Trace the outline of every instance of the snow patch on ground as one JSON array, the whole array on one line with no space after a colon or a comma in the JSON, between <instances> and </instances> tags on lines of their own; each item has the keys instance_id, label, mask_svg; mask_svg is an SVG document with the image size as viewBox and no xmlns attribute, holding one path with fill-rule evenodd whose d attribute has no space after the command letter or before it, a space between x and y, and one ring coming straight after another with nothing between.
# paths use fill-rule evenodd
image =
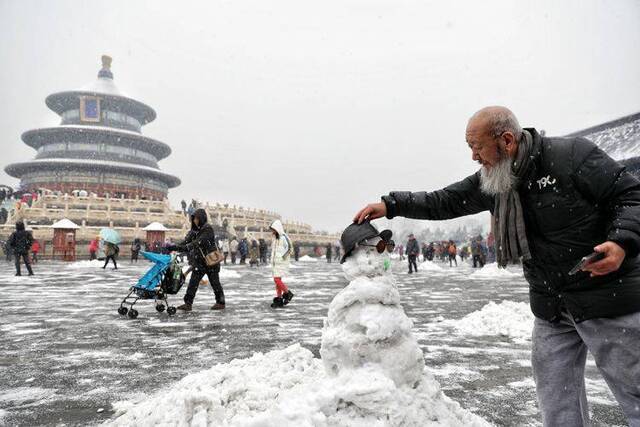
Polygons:
<instances>
[{"instance_id":1,"label":"snow patch on ground","mask_svg":"<svg viewBox=\"0 0 640 427\"><path fill-rule=\"evenodd\" d=\"M301 262L318 262L318 258L314 258L309 256L310 255L305 255L301 257L300 257L298 261Z\"/></svg>"},{"instance_id":2,"label":"snow patch on ground","mask_svg":"<svg viewBox=\"0 0 640 427\"><path fill-rule=\"evenodd\" d=\"M104 262L96 259L94 260L86 260L78 261L71 263L67 265L67 268L74 269L97 268L101 268L104 264Z\"/></svg>"},{"instance_id":3,"label":"snow patch on ground","mask_svg":"<svg viewBox=\"0 0 640 427\"><path fill-rule=\"evenodd\" d=\"M40 401L52 398L55 394L56 390L37 387L17 387L3 390L0 391L0 403L3 406L16 406L32 402Z\"/></svg>"},{"instance_id":4,"label":"snow patch on ground","mask_svg":"<svg viewBox=\"0 0 640 427\"><path fill-rule=\"evenodd\" d=\"M219 278L223 279L227 279L240 278L241 274L234 270L227 269L223 268L222 267L219 273Z\"/></svg>"},{"instance_id":5,"label":"snow patch on ground","mask_svg":"<svg viewBox=\"0 0 640 427\"><path fill-rule=\"evenodd\" d=\"M443 271L443 268L432 261L426 260L419 265L419 271Z\"/></svg>"},{"instance_id":6,"label":"snow patch on ground","mask_svg":"<svg viewBox=\"0 0 640 427\"><path fill-rule=\"evenodd\" d=\"M470 279L482 280L491 279L506 279L518 277L522 276L522 273L515 272L508 269L499 268L497 263L491 263L487 264L479 270L476 271L469 276Z\"/></svg>"},{"instance_id":7,"label":"snow patch on ground","mask_svg":"<svg viewBox=\"0 0 640 427\"><path fill-rule=\"evenodd\" d=\"M163 390L138 402L120 402L114 405L117 418L107 423L114 426L203 425L280 427L285 426L441 426L484 426L489 424L462 408L443 394L437 382L426 371L418 388L396 387L393 381L372 369L371 375L362 375L361 371L347 371L336 377L326 377L321 360L315 359L309 350L296 344L282 350L276 350L265 354L257 353L247 359L238 359L186 377L168 390Z\"/></svg>"},{"instance_id":8,"label":"snow patch on ground","mask_svg":"<svg viewBox=\"0 0 640 427\"><path fill-rule=\"evenodd\" d=\"M478 336L493 335L506 336L516 341L527 341L531 339L534 317L528 304L522 302L504 301L497 304L491 301L480 310L473 312L459 320L452 320L447 322L454 326L458 332L469 335Z\"/></svg>"}]
</instances>

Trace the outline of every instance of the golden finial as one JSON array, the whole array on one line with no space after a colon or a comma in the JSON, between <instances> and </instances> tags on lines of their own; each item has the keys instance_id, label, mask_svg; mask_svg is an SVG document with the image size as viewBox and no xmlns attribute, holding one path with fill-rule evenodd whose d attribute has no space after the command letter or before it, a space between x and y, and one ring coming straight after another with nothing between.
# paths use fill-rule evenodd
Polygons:
<instances>
[{"instance_id":1,"label":"golden finial","mask_svg":"<svg viewBox=\"0 0 640 427\"><path fill-rule=\"evenodd\" d=\"M102 61L102 68L106 70L110 70L112 59L110 56L106 55L102 55L101 59Z\"/></svg>"}]
</instances>

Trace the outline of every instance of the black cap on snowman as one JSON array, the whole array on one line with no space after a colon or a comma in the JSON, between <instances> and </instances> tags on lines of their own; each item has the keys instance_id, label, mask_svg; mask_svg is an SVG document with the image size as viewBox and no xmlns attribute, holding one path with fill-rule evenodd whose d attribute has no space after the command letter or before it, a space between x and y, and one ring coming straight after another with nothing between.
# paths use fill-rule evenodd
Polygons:
<instances>
[{"instance_id":1,"label":"black cap on snowman","mask_svg":"<svg viewBox=\"0 0 640 427\"><path fill-rule=\"evenodd\" d=\"M360 224L354 222L344 230L341 237L341 243L344 253L344 254L341 260L341 265L350 256L355 248L367 240L375 237L379 237L382 239L376 248L380 254L385 250L392 251L395 243L391 239L392 235L392 231L387 229L380 232L368 221L365 221Z\"/></svg>"}]
</instances>

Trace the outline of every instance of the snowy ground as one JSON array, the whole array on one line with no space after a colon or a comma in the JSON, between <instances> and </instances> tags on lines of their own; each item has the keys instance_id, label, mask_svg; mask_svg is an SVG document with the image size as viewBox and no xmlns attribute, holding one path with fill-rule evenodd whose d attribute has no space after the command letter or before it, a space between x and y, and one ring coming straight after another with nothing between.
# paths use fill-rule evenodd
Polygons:
<instances>
[{"instance_id":1,"label":"snowy ground","mask_svg":"<svg viewBox=\"0 0 640 427\"><path fill-rule=\"evenodd\" d=\"M36 277L14 278L11 264L0 264L0 349L0 425L87 425L109 419L114 415L113 403L139 400L142 395L169 388L188 374L204 370L214 365L299 343L318 357L322 324L331 298L346 284L338 265L321 262L298 263L291 270L290 286L297 295L288 309L275 311L268 307L274 289L267 270L236 266L227 268L222 276L228 303L225 312L212 312L207 308L214 303L210 287L201 287L193 312L171 318L156 312L150 303L139 304L140 317L134 321L119 317L116 309L129 284L149 267L147 263L131 266L124 261L119 271L97 269L95 265L85 262L77 264L43 263L36 266ZM424 264L418 274L407 275L405 265L396 262L395 269L405 310L415 324L414 331L424 352L427 365L449 396L471 411L498 425L540 425L530 367L529 318L526 285L520 273L494 275L489 269L477 274L467 265L452 269L443 264ZM587 371L587 384L595 425L624 425L625 421L590 359Z\"/></svg>"}]
</instances>

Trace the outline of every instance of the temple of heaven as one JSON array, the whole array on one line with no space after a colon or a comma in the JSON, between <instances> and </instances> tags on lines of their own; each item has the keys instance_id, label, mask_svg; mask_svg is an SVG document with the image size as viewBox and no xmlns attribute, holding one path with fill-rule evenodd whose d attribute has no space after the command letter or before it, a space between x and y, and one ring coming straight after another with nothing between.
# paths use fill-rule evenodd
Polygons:
<instances>
[{"instance_id":1,"label":"temple of heaven","mask_svg":"<svg viewBox=\"0 0 640 427\"><path fill-rule=\"evenodd\" d=\"M102 197L107 195L120 198L161 200L167 197L168 189L179 185L181 181L177 177L161 172L157 163L170 155L171 149L167 144L142 135L141 127L157 118L155 111L147 105L124 95L114 83L110 57L102 55L102 67L95 82L81 89L55 93L46 97L46 105L62 118L59 126L29 130L22 134L22 140L38 152L33 160L9 165L5 168L6 173L21 180L20 189L24 191L50 190L69 194L75 191L85 191Z\"/></svg>"}]
</instances>

